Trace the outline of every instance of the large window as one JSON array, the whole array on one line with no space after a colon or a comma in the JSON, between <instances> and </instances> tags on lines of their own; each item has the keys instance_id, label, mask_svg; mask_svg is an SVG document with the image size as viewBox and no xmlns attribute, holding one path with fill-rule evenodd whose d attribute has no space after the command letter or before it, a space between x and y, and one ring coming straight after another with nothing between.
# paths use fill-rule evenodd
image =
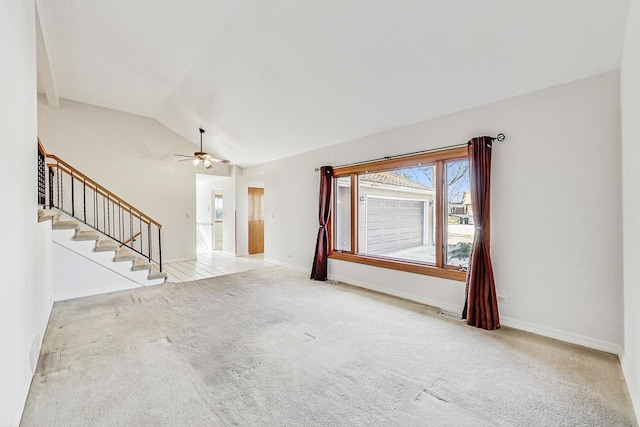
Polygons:
<instances>
[{"instance_id":1,"label":"large window","mask_svg":"<svg viewBox=\"0 0 640 427\"><path fill-rule=\"evenodd\" d=\"M466 147L452 149L334 169L335 201L332 225L332 258L460 280L464 280L474 233L469 181L469 166Z\"/></svg>"}]
</instances>

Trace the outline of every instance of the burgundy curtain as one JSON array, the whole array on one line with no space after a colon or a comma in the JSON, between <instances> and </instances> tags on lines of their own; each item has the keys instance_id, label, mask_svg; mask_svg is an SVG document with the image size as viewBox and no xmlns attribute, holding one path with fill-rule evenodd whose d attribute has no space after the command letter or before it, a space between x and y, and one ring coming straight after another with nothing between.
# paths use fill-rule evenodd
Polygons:
<instances>
[{"instance_id":1,"label":"burgundy curtain","mask_svg":"<svg viewBox=\"0 0 640 427\"><path fill-rule=\"evenodd\" d=\"M468 150L470 174L471 197L474 223L476 228L466 281L466 299L462 317L467 320L467 324L489 330L498 329L500 326L495 285L487 233L490 215L490 186L492 138L486 136L471 139L468 143Z\"/></svg>"},{"instance_id":2,"label":"burgundy curtain","mask_svg":"<svg viewBox=\"0 0 640 427\"><path fill-rule=\"evenodd\" d=\"M328 225L332 210L333 188L333 168L329 166L324 166L320 168L319 216L319 223L320 225L318 233L313 265L310 278L314 280L327 281L327 260L329 248Z\"/></svg>"}]
</instances>

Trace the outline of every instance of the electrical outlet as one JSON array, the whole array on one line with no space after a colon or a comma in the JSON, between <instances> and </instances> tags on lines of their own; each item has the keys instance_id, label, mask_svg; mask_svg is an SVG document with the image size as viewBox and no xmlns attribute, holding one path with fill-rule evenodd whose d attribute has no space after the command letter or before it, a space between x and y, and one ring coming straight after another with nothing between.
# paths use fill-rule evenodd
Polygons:
<instances>
[{"instance_id":1,"label":"electrical outlet","mask_svg":"<svg viewBox=\"0 0 640 427\"><path fill-rule=\"evenodd\" d=\"M497 300L499 303L503 303L505 304L509 302L508 298L504 296L499 295L497 296Z\"/></svg>"}]
</instances>

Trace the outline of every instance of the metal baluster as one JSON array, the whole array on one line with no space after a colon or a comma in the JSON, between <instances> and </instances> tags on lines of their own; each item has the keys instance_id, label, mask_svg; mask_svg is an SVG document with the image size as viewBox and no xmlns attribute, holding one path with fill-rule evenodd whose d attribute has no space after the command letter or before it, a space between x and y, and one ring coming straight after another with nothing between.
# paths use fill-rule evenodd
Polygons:
<instances>
[{"instance_id":1,"label":"metal baluster","mask_svg":"<svg viewBox=\"0 0 640 427\"><path fill-rule=\"evenodd\" d=\"M111 237L113 234L111 228L110 206L110 196L111 195L107 194L107 225L108 235Z\"/></svg>"},{"instance_id":2,"label":"metal baluster","mask_svg":"<svg viewBox=\"0 0 640 427\"><path fill-rule=\"evenodd\" d=\"M86 184L87 178L80 174L75 173L73 169L69 167L69 171L61 169L60 162L56 161L55 166L50 166L45 163L44 167L48 169L48 182L46 182L46 171L41 185L46 193L48 187L49 202L46 201L46 195L39 186L39 201L43 200L40 193L44 193L44 208L48 205L49 209L57 208L78 219L75 215L75 179L82 179L83 193L83 215L82 219L84 223L122 243L126 238L125 212L122 208L122 202L118 199L118 224L116 224L115 200L111 200L110 193L106 192L106 196L98 193L97 188L90 188L93 192L93 223L89 225L87 217ZM156 225L147 221L147 255L145 256L143 239L142 214L137 211L139 232L134 236L133 207L127 204L129 219L129 241L133 242L136 237L140 236L139 251L135 249L135 243L126 244L130 248L139 253L150 261L154 262L152 229ZM65 209L64 198L64 175L70 176L71 206L70 212ZM162 265L161 226L157 226L158 230L158 263L162 273ZM102 197L103 222L101 231L99 224L99 197ZM116 239L115 227L118 226L118 238Z\"/></svg>"},{"instance_id":3,"label":"metal baluster","mask_svg":"<svg viewBox=\"0 0 640 427\"><path fill-rule=\"evenodd\" d=\"M162 228L158 227L158 232L159 250L159 256L160 272L162 272L162 258L161 239L161 229Z\"/></svg>"},{"instance_id":4,"label":"metal baluster","mask_svg":"<svg viewBox=\"0 0 640 427\"><path fill-rule=\"evenodd\" d=\"M49 209L53 209L53 181L54 177L53 168L49 167L49 183L48 181L49 189Z\"/></svg>"},{"instance_id":5,"label":"metal baluster","mask_svg":"<svg viewBox=\"0 0 640 427\"><path fill-rule=\"evenodd\" d=\"M83 179L83 213L84 223L86 223L86 179Z\"/></svg>"},{"instance_id":6,"label":"metal baluster","mask_svg":"<svg viewBox=\"0 0 640 427\"><path fill-rule=\"evenodd\" d=\"M38 204L46 208L46 174L45 159L43 154L38 147Z\"/></svg>"},{"instance_id":7,"label":"metal baluster","mask_svg":"<svg viewBox=\"0 0 640 427\"><path fill-rule=\"evenodd\" d=\"M74 181L73 170L71 170L71 175L70 173L71 179L71 199L72 205L71 210L71 214L75 219L75 200Z\"/></svg>"},{"instance_id":8,"label":"metal baluster","mask_svg":"<svg viewBox=\"0 0 640 427\"><path fill-rule=\"evenodd\" d=\"M122 214L121 203L122 202L118 201L119 217L119 239L121 243L123 241L123 237L124 231L122 223Z\"/></svg>"},{"instance_id":9,"label":"metal baluster","mask_svg":"<svg viewBox=\"0 0 640 427\"><path fill-rule=\"evenodd\" d=\"M59 164L59 162L57 162L56 174L57 176L57 183L58 187L57 196L58 201L57 208L62 209L62 207L61 200L63 200L63 195L61 189L62 188L61 183L61 174Z\"/></svg>"}]
</instances>

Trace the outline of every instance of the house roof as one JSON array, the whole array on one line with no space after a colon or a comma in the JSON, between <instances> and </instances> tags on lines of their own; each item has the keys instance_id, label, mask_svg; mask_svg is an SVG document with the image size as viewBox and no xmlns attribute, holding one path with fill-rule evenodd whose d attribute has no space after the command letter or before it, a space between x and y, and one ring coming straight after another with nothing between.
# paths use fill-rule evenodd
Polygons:
<instances>
[{"instance_id":1,"label":"house roof","mask_svg":"<svg viewBox=\"0 0 640 427\"><path fill-rule=\"evenodd\" d=\"M433 188L412 180L403 175L389 171L387 172L383 172L371 173L359 175L360 181L376 184L390 185L391 186L433 191Z\"/></svg>"},{"instance_id":2,"label":"house roof","mask_svg":"<svg viewBox=\"0 0 640 427\"><path fill-rule=\"evenodd\" d=\"M617 69L620 65L629 0L550 0L528 1L494 0L417 1L357 0L353 1L221 0L165 1L149 0L82 0L37 1L43 37L38 39L39 89L52 99L65 98L154 118L197 145L199 141L198 127L205 127L204 150L245 167L311 150Z\"/></svg>"}]
</instances>

